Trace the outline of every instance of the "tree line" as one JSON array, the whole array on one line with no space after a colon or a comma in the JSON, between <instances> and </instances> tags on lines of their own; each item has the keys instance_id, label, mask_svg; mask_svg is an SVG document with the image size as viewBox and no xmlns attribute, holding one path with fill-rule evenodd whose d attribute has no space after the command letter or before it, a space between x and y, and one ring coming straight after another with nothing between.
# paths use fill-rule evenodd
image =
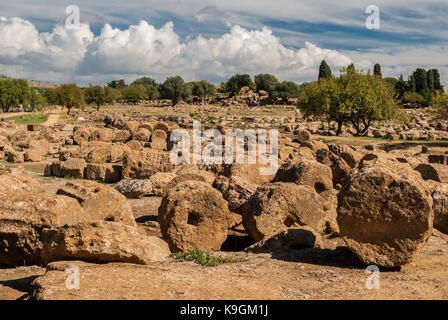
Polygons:
<instances>
[{"instance_id":1,"label":"tree line","mask_svg":"<svg viewBox=\"0 0 448 320\"><path fill-rule=\"evenodd\" d=\"M448 98L440 82L440 75L437 69L426 70L419 68L410 76L408 81L404 81L402 75L399 79L391 78L383 78L380 64L375 64L373 73L369 70L365 75L362 70L357 70L353 64L341 70L340 77L334 77L326 61L322 61L319 69L318 80L306 88L299 98L298 105L305 117L318 119L337 123L336 134L340 134L344 125L352 125L358 135L364 135L372 124L376 121L381 121L404 118L400 106L410 102L415 103L416 101L423 106L431 105L437 117L448 119Z\"/></svg>"},{"instance_id":2,"label":"tree line","mask_svg":"<svg viewBox=\"0 0 448 320\"><path fill-rule=\"evenodd\" d=\"M11 107L15 107L19 105L30 105L34 109L38 106L55 104L65 106L68 110L68 114L72 108L82 108L87 105L95 105L98 111L101 106L117 102L136 103L143 100L171 99L174 106L181 101L190 102L196 97L204 101L215 103L218 95L225 98L238 95L241 89L246 86L255 91L264 92L272 99L279 99L298 98L300 94L309 83L298 84L291 81L279 81L275 76L268 74L260 74L255 76L253 81L249 74L236 74L218 87L206 80L186 82L180 76L168 77L162 84L149 77L142 77L127 85L124 80L113 80L105 86L93 85L83 88L79 87L75 84L63 84L56 87L47 89L31 88L26 80L20 79L1 79L0 84L0 104L3 112L8 112Z\"/></svg>"}]
</instances>

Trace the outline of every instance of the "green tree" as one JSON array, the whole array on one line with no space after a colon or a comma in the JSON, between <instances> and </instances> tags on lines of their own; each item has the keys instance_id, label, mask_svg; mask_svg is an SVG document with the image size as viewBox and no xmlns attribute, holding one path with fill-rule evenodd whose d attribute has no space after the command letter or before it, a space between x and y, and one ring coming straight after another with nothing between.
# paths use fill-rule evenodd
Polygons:
<instances>
[{"instance_id":1,"label":"green tree","mask_svg":"<svg viewBox=\"0 0 448 320\"><path fill-rule=\"evenodd\" d=\"M410 76L408 81L407 84L406 91L411 92L416 92L416 85L415 72L414 74Z\"/></svg>"},{"instance_id":2,"label":"green tree","mask_svg":"<svg viewBox=\"0 0 448 320\"><path fill-rule=\"evenodd\" d=\"M110 82L109 82L107 86L114 89L120 89L122 90L127 87L126 86L125 82L122 78L121 80L114 80Z\"/></svg>"},{"instance_id":3,"label":"green tree","mask_svg":"<svg viewBox=\"0 0 448 320\"><path fill-rule=\"evenodd\" d=\"M438 69L433 69L434 81L434 90L436 91L438 90L443 92L444 90L443 86L441 85L440 78L440 74Z\"/></svg>"},{"instance_id":4,"label":"green tree","mask_svg":"<svg viewBox=\"0 0 448 320\"><path fill-rule=\"evenodd\" d=\"M175 77L170 77L166 79L164 83L160 85L160 93L163 99L170 99L173 101L173 105L177 105L181 100L188 101L191 96L191 90L190 86L186 83L184 81L179 75Z\"/></svg>"},{"instance_id":5,"label":"green tree","mask_svg":"<svg viewBox=\"0 0 448 320\"><path fill-rule=\"evenodd\" d=\"M426 106L427 102L424 97L419 94L415 92L405 92L403 96L402 101L405 104L410 104L415 106L416 107Z\"/></svg>"},{"instance_id":6,"label":"green tree","mask_svg":"<svg viewBox=\"0 0 448 320\"><path fill-rule=\"evenodd\" d=\"M398 113L398 109L393 96L393 90L389 88L386 82L382 79L369 73L366 76L353 68L345 68L338 79L333 77L324 80L319 83L313 83L302 93L297 104L306 117L322 118L328 121L335 121L337 124L337 130L336 134L339 135L344 124L351 123L355 128L358 135L365 134L373 121L388 120L394 118Z\"/></svg>"},{"instance_id":7,"label":"green tree","mask_svg":"<svg viewBox=\"0 0 448 320\"><path fill-rule=\"evenodd\" d=\"M232 95L232 96L237 95L240 93L241 88L245 87L246 86L255 91L256 89L255 83L252 80L249 74L236 74L229 79L226 84L226 91Z\"/></svg>"},{"instance_id":8,"label":"green tree","mask_svg":"<svg viewBox=\"0 0 448 320\"><path fill-rule=\"evenodd\" d=\"M255 75L254 79L256 87L256 89L258 92L262 90L268 92L269 96L273 97L277 87L279 83L278 79L273 75L267 74L257 74L259 75Z\"/></svg>"},{"instance_id":9,"label":"green tree","mask_svg":"<svg viewBox=\"0 0 448 320\"><path fill-rule=\"evenodd\" d=\"M379 65L378 63L374 65L374 75L380 77L382 77L382 73L380 63Z\"/></svg>"},{"instance_id":10,"label":"green tree","mask_svg":"<svg viewBox=\"0 0 448 320\"><path fill-rule=\"evenodd\" d=\"M29 103L29 95L30 93L28 81L21 79L9 79L5 78L0 80L0 105L3 111L4 112L8 112L10 108L16 107L20 104L24 105Z\"/></svg>"},{"instance_id":11,"label":"green tree","mask_svg":"<svg viewBox=\"0 0 448 320\"><path fill-rule=\"evenodd\" d=\"M435 84L434 73L433 69L427 71L427 83L429 91L431 96L435 93Z\"/></svg>"},{"instance_id":12,"label":"green tree","mask_svg":"<svg viewBox=\"0 0 448 320\"><path fill-rule=\"evenodd\" d=\"M320 65L319 70L318 80L320 81L322 79L329 79L331 76L332 75L330 67L328 65L325 60L323 60Z\"/></svg>"},{"instance_id":13,"label":"green tree","mask_svg":"<svg viewBox=\"0 0 448 320\"><path fill-rule=\"evenodd\" d=\"M399 81L395 78L391 77L388 77L384 78L384 79L388 85L390 89L395 89Z\"/></svg>"},{"instance_id":14,"label":"green tree","mask_svg":"<svg viewBox=\"0 0 448 320\"><path fill-rule=\"evenodd\" d=\"M399 98L401 99L406 91L407 87L407 84L405 80L404 82L403 75L400 75L400 77L396 85L395 84L395 89Z\"/></svg>"},{"instance_id":15,"label":"green tree","mask_svg":"<svg viewBox=\"0 0 448 320\"><path fill-rule=\"evenodd\" d=\"M301 92L300 86L296 83L291 81L283 81L277 85L274 92L274 97L279 98L285 100L289 98L298 98Z\"/></svg>"},{"instance_id":16,"label":"green tree","mask_svg":"<svg viewBox=\"0 0 448 320\"><path fill-rule=\"evenodd\" d=\"M158 90L158 86L157 82L153 79L149 77L143 77L135 80L131 85L141 85L145 87L146 92L148 99L153 100L157 100L160 96L160 94Z\"/></svg>"},{"instance_id":17,"label":"green tree","mask_svg":"<svg viewBox=\"0 0 448 320\"><path fill-rule=\"evenodd\" d=\"M32 109L34 111L38 109L38 106L41 106L47 103L47 101L44 96L44 95L41 94L38 89L34 88L31 88L30 87L28 97L29 95L29 102L30 106Z\"/></svg>"},{"instance_id":18,"label":"green tree","mask_svg":"<svg viewBox=\"0 0 448 320\"><path fill-rule=\"evenodd\" d=\"M204 99L207 99L208 97L215 96L216 94L216 87L211 83L205 80L200 80L202 81L194 81L189 83L189 85L191 89L191 93L193 96L200 97Z\"/></svg>"},{"instance_id":19,"label":"green tree","mask_svg":"<svg viewBox=\"0 0 448 320\"><path fill-rule=\"evenodd\" d=\"M448 95L445 93L441 91L437 90L431 101L431 103L433 106L433 110L437 119L448 120Z\"/></svg>"},{"instance_id":20,"label":"green tree","mask_svg":"<svg viewBox=\"0 0 448 320\"><path fill-rule=\"evenodd\" d=\"M431 95L428 85L427 74L425 70L421 68L418 68L414 73L415 83L416 89L415 91L425 98L426 101L430 101Z\"/></svg>"},{"instance_id":21,"label":"green tree","mask_svg":"<svg viewBox=\"0 0 448 320\"><path fill-rule=\"evenodd\" d=\"M80 88L75 84L64 84L57 87L54 91L54 103L58 104L67 108L68 110L67 114L69 114L73 108L78 108L83 109L85 105L84 98Z\"/></svg>"},{"instance_id":22,"label":"green tree","mask_svg":"<svg viewBox=\"0 0 448 320\"><path fill-rule=\"evenodd\" d=\"M146 100L148 97L146 88L142 85L138 84L134 84L127 87L123 90L123 99L127 101L129 103L137 103L141 100Z\"/></svg>"},{"instance_id":23,"label":"green tree","mask_svg":"<svg viewBox=\"0 0 448 320\"><path fill-rule=\"evenodd\" d=\"M97 111L99 111L100 107L106 103L107 101L107 97L106 92L104 88L98 85L92 86L91 84L86 90L85 88L84 94L85 102L88 104L95 104L97 107Z\"/></svg>"}]
</instances>

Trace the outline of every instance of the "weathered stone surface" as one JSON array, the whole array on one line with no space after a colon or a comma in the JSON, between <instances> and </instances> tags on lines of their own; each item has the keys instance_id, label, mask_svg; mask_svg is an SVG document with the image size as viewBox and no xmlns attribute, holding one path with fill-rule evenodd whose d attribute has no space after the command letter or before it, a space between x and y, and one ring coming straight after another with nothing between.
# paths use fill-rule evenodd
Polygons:
<instances>
[{"instance_id":1,"label":"weathered stone surface","mask_svg":"<svg viewBox=\"0 0 448 320\"><path fill-rule=\"evenodd\" d=\"M151 183L152 187L152 194L156 195L157 196L162 197L166 194L167 188L171 181L177 177L176 173L170 172L158 172L149 178L149 182Z\"/></svg>"},{"instance_id":2,"label":"weathered stone surface","mask_svg":"<svg viewBox=\"0 0 448 320\"><path fill-rule=\"evenodd\" d=\"M124 156L123 163L123 179L148 179L153 175L159 172L168 172L174 169L174 165L172 163L170 159L170 154L167 152L161 152L154 150L149 149L139 152L126 152Z\"/></svg>"},{"instance_id":3,"label":"weathered stone surface","mask_svg":"<svg viewBox=\"0 0 448 320\"><path fill-rule=\"evenodd\" d=\"M43 250L42 254L45 259L45 264L52 261L63 260L79 260L96 263L123 262L138 264L147 264L163 260L171 254L167 243L161 239L156 237L147 236L143 229L114 222L98 221L99 222L85 223L69 226L62 226L43 230L41 237L46 245Z\"/></svg>"},{"instance_id":4,"label":"weathered stone surface","mask_svg":"<svg viewBox=\"0 0 448 320\"><path fill-rule=\"evenodd\" d=\"M230 223L231 215L226 202L220 193L209 185L205 183L196 181L186 181L175 186L163 199L160 207L158 220L160 224L163 237L168 243L172 251L185 251L190 249L213 250L211 251L220 250L222 243L227 239L227 231Z\"/></svg>"},{"instance_id":5,"label":"weathered stone surface","mask_svg":"<svg viewBox=\"0 0 448 320\"><path fill-rule=\"evenodd\" d=\"M243 224L246 230L255 241L260 241L265 238L290 228L294 228L306 225L310 226L318 233L322 232L324 228L324 219L325 215L318 195L310 188L306 186L300 186L293 183L273 183L259 187L255 193L248 201L243 214Z\"/></svg>"},{"instance_id":6,"label":"weathered stone surface","mask_svg":"<svg viewBox=\"0 0 448 320\"><path fill-rule=\"evenodd\" d=\"M242 214L244 210L244 206L250 198L256 191L258 186L236 176L229 178L221 176L214 181L213 186L222 193L224 199L228 201L228 204L230 211L240 214Z\"/></svg>"},{"instance_id":7,"label":"weathered stone surface","mask_svg":"<svg viewBox=\"0 0 448 320\"><path fill-rule=\"evenodd\" d=\"M277 172L273 182L292 182L301 185L312 187L321 197L322 204L325 210L330 209L331 194L333 186L333 176L331 168L316 161L308 160L302 160L298 161L292 161L284 163Z\"/></svg>"},{"instance_id":8,"label":"weathered stone surface","mask_svg":"<svg viewBox=\"0 0 448 320\"><path fill-rule=\"evenodd\" d=\"M151 183L149 179L144 179L142 180L121 180L118 184L114 186L115 189L128 198L139 198L152 193L153 188Z\"/></svg>"},{"instance_id":9,"label":"weathered stone surface","mask_svg":"<svg viewBox=\"0 0 448 320\"><path fill-rule=\"evenodd\" d=\"M413 171L409 165L377 157L375 161L365 162L360 169L350 175L338 196L338 222L341 234L349 247L364 263L387 267L397 267L410 262L420 251L432 232L432 226L434 218L432 208L433 202L423 181L417 172Z\"/></svg>"},{"instance_id":10,"label":"weathered stone surface","mask_svg":"<svg viewBox=\"0 0 448 320\"><path fill-rule=\"evenodd\" d=\"M362 154L359 153L349 146L345 145L337 145L331 144L333 145L329 145L329 148L331 152L332 152L343 159L351 168L355 168L362 157Z\"/></svg>"},{"instance_id":11,"label":"weathered stone surface","mask_svg":"<svg viewBox=\"0 0 448 320\"><path fill-rule=\"evenodd\" d=\"M104 164L100 164L88 163L86 169L86 178L90 180L94 180L103 181L107 183L113 183L117 182L121 180L122 170L122 165L116 165L108 163Z\"/></svg>"},{"instance_id":12,"label":"weathered stone surface","mask_svg":"<svg viewBox=\"0 0 448 320\"><path fill-rule=\"evenodd\" d=\"M73 132L73 140L76 144L80 145L82 142L86 142L90 140L90 137L94 129L94 128L89 127L85 127L75 126Z\"/></svg>"},{"instance_id":13,"label":"weathered stone surface","mask_svg":"<svg viewBox=\"0 0 448 320\"><path fill-rule=\"evenodd\" d=\"M130 139L131 135L131 133L127 130L114 130L114 142L120 142L124 143L128 141Z\"/></svg>"},{"instance_id":14,"label":"weathered stone surface","mask_svg":"<svg viewBox=\"0 0 448 320\"><path fill-rule=\"evenodd\" d=\"M151 132L148 130L144 128L140 128L135 132L133 134L132 139L135 140L143 142L149 142L149 141L151 137Z\"/></svg>"},{"instance_id":15,"label":"weathered stone surface","mask_svg":"<svg viewBox=\"0 0 448 320\"><path fill-rule=\"evenodd\" d=\"M76 181L71 181L57 191L57 194L71 197L77 200L83 208L84 215L86 216L86 221L92 221L103 220L126 224L134 227L136 224L130 205L125 197L120 193L114 189L103 185L93 181L84 181L78 180Z\"/></svg>"},{"instance_id":16,"label":"weathered stone surface","mask_svg":"<svg viewBox=\"0 0 448 320\"><path fill-rule=\"evenodd\" d=\"M44 139L40 140L30 140L29 145L28 144L29 149L34 150L40 153L41 156L44 156L50 153L50 145L48 141Z\"/></svg>"},{"instance_id":17,"label":"weathered stone surface","mask_svg":"<svg viewBox=\"0 0 448 320\"><path fill-rule=\"evenodd\" d=\"M83 221L84 217L82 209L76 200L67 197L50 195L43 192L40 186L34 181L29 182L27 177L17 177L6 175L0 176L1 182L11 182L8 184L1 184L0 189L0 244L0 265L12 266L36 264L41 264L45 260L41 253L45 246L41 237L41 233L44 228L48 228L65 225L75 224Z\"/></svg>"},{"instance_id":18,"label":"weathered stone surface","mask_svg":"<svg viewBox=\"0 0 448 320\"><path fill-rule=\"evenodd\" d=\"M332 162L331 167L333 178L333 183L334 185L338 184L341 184L344 178L350 174L351 170L350 166L341 158L337 158Z\"/></svg>"},{"instance_id":19,"label":"weathered stone surface","mask_svg":"<svg viewBox=\"0 0 448 320\"><path fill-rule=\"evenodd\" d=\"M10 151L6 151L6 155L9 162L18 163L23 163L25 162L24 153L22 152L17 151L13 150L8 150Z\"/></svg>"},{"instance_id":20,"label":"weathered stone surface","mask_svg":"<svg viewBox=\"0 0 448 320\"><path fill-rule=\"evenodd\" d=\"M109 143L113 142L115 138L115 134L113 130L112 129L104 128L96 128L91 134L90 140L93 141L109 142Z\"/></svg>"},{"instance_id":21,"label":"weathered stone surface","mask_svg":"<svg viewBox=\"0 0 448 320\"><path fill-rule=\"evenodd\" d=\"M87 166L87 164L84 159L75 158L71 158L66 161L61 163L60 173L60 177L68 177L79 178L83 178L85 174L85 170Z\"/></svg>"},{"instance_id":22,"label":"weathered stone surface","mask_svg":"<svg viewBox=\"0 0 448 320\"><path fill-rule=\"evenodd\" d=\"M303 129L299 129L298 131L297 129L296 136L299 143L303 143L311 140L311 133L307 130Z\"/></svg>"},{"instance_id":23,"label":"weathered stone surface","mask_svg":"<svg viewBox=\"0 0 448 320\"><path fill-rule=\"evenodd\" d=\"M303 227L294 229L290 229L281 232L263 240L249 247L245 251L249 252L258 253L268 253L278 251L280 250L297 249L314 248L322 246L322 239L320 235L314 231L311 227L303 226Z\"/></svg>"},{"instance_id":24,"label":"weathered stone surface","mask_svg":"<svg viewBox=\"0 0 448 320\"><path fill-rule=\"evenodd\" d=\"M431 188L433 201L434 223L434 228L448 235L448 184L434 182L434 184Z\"/></svg>"},{"instance_id":25,"label":"weathered stone surface","mask_svg":"<svg viewBox=\"0 0 448 320\"><path fill-rule=\"evenodd\" d=\"M13 193L43 193L44 189L42 185L38 181L34 179L30 176L26 174L21 175L9 174L0 175L0 193L12 192Z\"/></svg>"},{"instance_id":26,"label":"weathered stone surface","mask_svg":"<svg viewBox=\"0 0 448 320\"><path fill-rule=\"evenodd\" d=\"M20 130L11 135L10 143L13 146L21 148L28 148L31 137L29 133L25 130Z\"/></svg>"},{"instance_id":27,"label":"weathered stone surface","mask_svg":"<svg viewBox=\"0 0 448 320\"><path fill-rule=\"evenodd\" d=\"M416 167L415 170L419 172L424 180L431 180L444 183L448 183L448 166L440 164L428 164L424 163L426 164L421 164Z\"/></svg>"}]
</instances>

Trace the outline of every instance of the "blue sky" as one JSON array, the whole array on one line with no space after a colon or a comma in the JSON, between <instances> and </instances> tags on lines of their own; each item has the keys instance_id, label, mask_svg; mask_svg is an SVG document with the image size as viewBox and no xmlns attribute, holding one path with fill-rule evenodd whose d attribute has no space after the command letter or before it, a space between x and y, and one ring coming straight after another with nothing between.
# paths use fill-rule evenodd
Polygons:
<instances>
[{"instance_id":1,"label":"blue sky","mask_svg":"<svg viewBox=\"0 0 448 320\"><path fill-rule=\"evenodd\" d=\"M318 65L321 59L327 59L335 73L348 61L364 69L371 68L374 63L381 63L384 76L398 76L402 73L407 77L417 66L440 69L443 83L448 83L448 19L448 4L446 0L422 1L407 0L370 2L362 0L332 1L263 0L215 1L157 0L117 1L14 0L1 5L0 14L4 18L0 24L0 35L15 33L20 36L0 44L0 68L9 75L58 82L75 81L79 83L103 83L118 76L129 81L139 75L148 75L161 80L175 72L190 81L199 77L218 82L238 71L251 73L272 72L280 78L301 82L315 79ZM67 16L65 10L68 5L78 5L83 28L72 34L56 27L63 27ZM367 5L376 4L380 10L381 26L379 30L368 30L365 25ZM104 25L110 25L110 31L106 33ZM20 21L11 21L16 16Z\"/></svg>"}]
</instances>

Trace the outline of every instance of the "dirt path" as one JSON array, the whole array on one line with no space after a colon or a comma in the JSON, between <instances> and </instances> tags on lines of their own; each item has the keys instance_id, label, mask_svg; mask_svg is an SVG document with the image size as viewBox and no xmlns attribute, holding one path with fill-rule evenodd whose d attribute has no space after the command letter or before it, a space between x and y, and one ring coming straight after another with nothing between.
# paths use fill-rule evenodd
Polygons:
<instances>
[{"instance_id":1,"label":"dirt path","mask_svg":"<svg viewBox=\"0 0 448 320\"><path fill-rule=\"evenodd\" d=\"M42 126L50 127L56 124L59 120L61 116L61 114L59 113L49 113L47 119L43 124L42 122Z\"/></svg>"}]
</instances>

